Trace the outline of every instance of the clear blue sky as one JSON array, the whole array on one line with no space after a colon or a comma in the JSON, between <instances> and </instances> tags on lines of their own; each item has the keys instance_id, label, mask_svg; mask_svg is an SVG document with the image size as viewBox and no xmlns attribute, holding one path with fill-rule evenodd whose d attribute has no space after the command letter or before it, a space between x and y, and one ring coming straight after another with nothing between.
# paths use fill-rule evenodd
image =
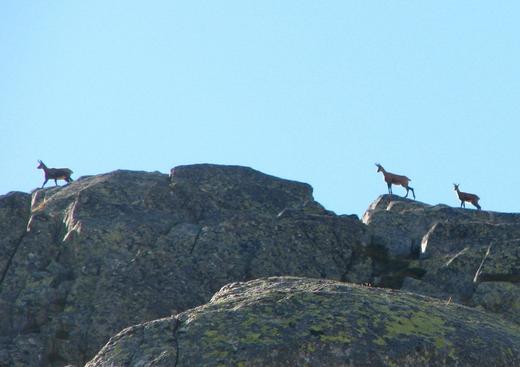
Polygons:
<instances>
[{"instance_id":1,"label":"clear blue sky","mask_svg":"<svg viewBox=\"0 0 520 367\"><path fill-rule=\"evenodd\" d=\"M462 190L479 194L483 209L520 212L518 158L520 111L520 2L446 1L114 1L41 1L4 0L0 4L0 195L15 190L29 192L43 183L43 173L35 168L39 158L52 167L72 167L75 178L122 169L169 172L172 166L202 162L245 165L273 175L311 183L317 201L340 214L362 214L371 201L387 189L373 162L381 162L387 170L410 176L419 201L458 205L451 183L460 182ZM394 193L404 194L404 190L396 187Z\"/></svg>"}]
</instances>

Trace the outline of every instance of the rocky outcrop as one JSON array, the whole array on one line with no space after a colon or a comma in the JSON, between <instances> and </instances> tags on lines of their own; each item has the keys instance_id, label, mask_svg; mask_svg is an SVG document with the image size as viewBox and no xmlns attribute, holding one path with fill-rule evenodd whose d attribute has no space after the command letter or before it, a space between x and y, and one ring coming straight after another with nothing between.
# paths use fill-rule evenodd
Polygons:
<instances>
[{"instance_id":1,"label":"rocky outcrop","mask_svg":"<svg viewBox=\"0 0 520 367\"><path fill-rule=\"evenodd\" d=\"M82 365L91 358L111 336L127 326L168 316L205 303L226 283L275 275L293 275L369 282L371 276L370 259L363 252L365 229L356 216L338 216L326 210L313 200L311 187L306 184L276 178L245 167L205 165L175 167L170 176L158 173L119 171L79 179L69 185L34 191L31 198L26 194L11 194L0 198L0 215L7 219L0 227L2 241L2 280L0 292L0 323L2 330L0 344L0 365L45 366Z\"/></svg>"},{"instance_id":2,"label":"rocky outcrop","mask_svg":"<svg viewBox=\"0 0 520 367\"><path fill-rule=\"evenodd\" d=\"M435 299L402 292L322 280L281 277L255 280L247 283L233 283L221 289L208 304L182 313L176 316L134 326L126 329L114 337L86 367L137 366L351 366L429 366L520 366L520 328L489 314L452 303L448 304Z\"/></svg>"},{"instance_id":3,"label":"rocky outcrop","mask_svg":"<svg viewBox=\"0 0 520 367\"><path fill-rule=\"evenodd\" d=\"M368 227L372 241L386 248L391 256L406 257L417 256L425 250L421 248L424 246L423 239L436 223L451 223L455 225L462 223L493 224L520 224L520 214L514 213L501 213L489 211L478 211L470 209L459 209L440 204L434 206L393 195L382 195L371 204L365 213L362 220Z\"/></svg>"},{"instance_id":4,"label":"rocky outcrop","mask_svg":"<svg viewBox=\"0 0 520 367\"><path fill-rule=\"evenodd\" d=\"M234 332L231 356L246 355L254 362L282 355L288 360L331 361L361 361L355 351L365 345L382 350L374 355L374 364L384 360L403 365L431 361L434 355L450 366L482 356L471 346L464 352L460 337L443 326L463 325L465 339L488 331L506 348L487 357L503 361L516 361L516 348L508 352L509 335L520 323L519 261L520 215L434 206L389 195L377 198L361 221L355 216L333 214L314 200L310 185L273 177L246 167L209 165L178 166L169 174L122 171L82 178L65 186L0 196L0 366L81 366L93 357L111 336L135 324L110 342L92 363L103 365L107 358L127 362L125 350L133 350L129 366L145 360L156 366L189 362L188 339L181 338L184 332L203 338L208 353L220 362L227 359L216 352ZM274 314L272 324L261 316L254 316L249 326L234 319L242 311L264 310L264 298L271 308L309 328L319 325L329 331L313 328L304 332L297 324L286 325ZM197 320L198 310L214 310L206 315L231 317L221 339L204 323L189 324L192 316ZM278 349L259 348L269 356L245 352L269 331ZM260 282L225 287L210 303L200 308L225 284L263 278ZM434 297L438 300L383 290L374 287L401 289ZM496 329L470 327L478 317L489 321ZM239 297L241 302L221 312L216 305ZM279 339L276 327L297 331L292 337ZM425 305L432 306L435 323L431 325L425 320ZM334 280L326 281L284 278L264 280L272 276L291 276ZM371 285L375 288L341 285L335 281ZM359 325L345 331L335 322ZM458 313L443 319L443 307ZM411 360L404 357L412 346L417 347ZM363 299L364 314L352 297ZM390 303L380 309L375 307L388 298ZM251 293L257 291L266 297L258 300ZM407 300L405 306L396 301L396 296ZM322 285L326 291L322 297L317 290ZM352 308L340 311L340 302ZM314 321L305 311L318 315ZM478 345L489 339L475 339Z\"/></svg>"},{"instance_id":5,"label":"rocky outcrop","mask_svg":"<svg viewBox=\"0 0 520 367\"><path fill-rule=\"evenodd\" d=\"M443 205L433 206L389 195L384 195L374 202L365 213L363 220L367 225L372 244L377 243L388 252L390 258L394 257L405 259L408 267L415 269L418 276L404 278L400 288L411 291L482 308L500 314L511 321L520 322L520 214L502 213L454 208Z\"/></svg>"}]
</instances>

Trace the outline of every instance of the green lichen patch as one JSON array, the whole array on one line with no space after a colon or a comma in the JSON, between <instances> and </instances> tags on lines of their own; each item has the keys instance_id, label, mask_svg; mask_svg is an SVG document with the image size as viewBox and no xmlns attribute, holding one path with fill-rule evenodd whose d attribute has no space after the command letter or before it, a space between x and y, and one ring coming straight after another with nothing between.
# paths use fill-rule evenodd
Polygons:
<instances>
[{"instance_id":1,"label":"green lichen patch","mask_svg":"<svg viewBox=\"0 0 520 367\"><path fill-rule=\"evenodd\" d=\"M448 305L439 301L402 292L323 281L295 278L272 278L232 285L213 298L217 301L180 315L180 320L186 320L179 333L180 365L209 365L245 363L249 366L266 365L344 365L344 361L357 365L368 362L374 366L403 365L416 366L473 365L478 360L485 361L491 358L483 351L482 343L494 343L499 356L496 360L505 362L520 361L520 347L514 343L520 342L518 329L510 328L491 316L456 305Z\"/></svg>"},{"instance_id":2,"label":"green lichen patch","mask_svg":"<svg viewBox=\"0 0 520 367\"><path fill-rule=\"evenodd\" d=\"M182 313L173 319L166 319L132 328L112 340L89 367L109 366L108 362L123 360L131 350L139 359L139 366L156 366L147 362L167 350L176 358L176 366L204 365L209 366L354 366L362 365L379 366L473 366L478 365L511 366L520 364L520 328L484 312L451 303L399 291L353 285L332 281L287 277L258 279L250 282L229 284L215 295L210 303Z\"/></svg>"}]
</instances>

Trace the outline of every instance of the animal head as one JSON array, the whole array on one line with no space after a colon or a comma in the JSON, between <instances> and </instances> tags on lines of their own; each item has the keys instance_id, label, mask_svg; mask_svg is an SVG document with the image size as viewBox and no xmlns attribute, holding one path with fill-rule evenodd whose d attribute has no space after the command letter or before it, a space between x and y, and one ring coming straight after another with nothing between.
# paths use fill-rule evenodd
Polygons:
<instances>
[{"instance_id":1,"label":"animal head","mask_svg":"<svg viewBox=\"0 0 520 367\"><path fill-rule=\"evenodd\" d=\"M378 168L377 172L381 172L383 169L383 168L379 163L375 163L375 164Z\"/></svg>"},{"instance_id":2,"label":"animal head","mask_svg":"<svg viewBox=\"0 0 520 367\"><path fill-rule=\"evenodd\" d=\"M38 160L39 166L38 164L37 169L43 169L44 165L42 161L40 160Z\"/></svg>"},{"instance_id":3,"label":"animal head","mask_svg":"<svg viewBox=\"0 0 520 367\"><path fill-rule=\"evenodd\" d=\"M453 184L454 186L453 190L456 191L459 189L459 184L454 184L456 183Z\"/></svg>"}]
</instances>

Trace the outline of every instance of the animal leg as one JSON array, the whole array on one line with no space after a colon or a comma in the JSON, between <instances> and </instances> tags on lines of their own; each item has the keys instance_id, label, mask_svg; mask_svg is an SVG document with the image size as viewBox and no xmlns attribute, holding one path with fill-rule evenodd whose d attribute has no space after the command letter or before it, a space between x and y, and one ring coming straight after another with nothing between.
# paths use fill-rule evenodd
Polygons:
<instances>
[{"instance_id":1,"label":"animal leg","mask_svg":"<svg viewBox=\"0 0 520 367\"><path fill-rule=\"evenodd\" d=\"M57 179L54 179L55 183L55 186L58 186L57 181Z\"/></svg>"},{"instance_id":2,"label":"animal leg","mask_svg":"<svg viewBox=\"0 0 520 367\"><path fill-rule=\"evenodd\" d=\"M473 202L475 203L471 203L478 209L476 210L481 210L481 206L477 203L479 202Z\"/></svg>"},{"instance_id":3,"label":"animal leg","mask_svg":"<svg viewBox=\"0 0 520 367\"><path fill-rule=\"evenodd\" d=\"M460 206L461 208L465 208L465 204L464 201L461 201L461 205Z\"/></svg>"},{"instance_id":4,"label":"animal leg","mask_svg":"<svg viewBox=\"0 0 520 367\"><path fill-rule=\"evenodd\" d=\"M413 197L414 199L416 198L415 195L414 190L413 188L408 186L406 189L407 189L407 196L408 194L408 190L411 190L412 192Z\"/></svg>"},{"instance_id":5,"label":"animal leg","mask_svg":"<svg viewBox=\"0 0 520 367\"><path fill-rule=\"evenodd\" d=\"M42 184L41 188L43 188L48 181L48 179L45 179L44 183Z\"/></svg>"},{"instance_id":6,"label":"animal leg","mask_svg":"<svg viewBox=\"0 0 520 367\"><path fill-rule=\"evenodd\" d=\"M392 184L391 183L387 183L388 189L389 194L392 194L392 187L391 189Z\"/></svg>"}]
</instances>

